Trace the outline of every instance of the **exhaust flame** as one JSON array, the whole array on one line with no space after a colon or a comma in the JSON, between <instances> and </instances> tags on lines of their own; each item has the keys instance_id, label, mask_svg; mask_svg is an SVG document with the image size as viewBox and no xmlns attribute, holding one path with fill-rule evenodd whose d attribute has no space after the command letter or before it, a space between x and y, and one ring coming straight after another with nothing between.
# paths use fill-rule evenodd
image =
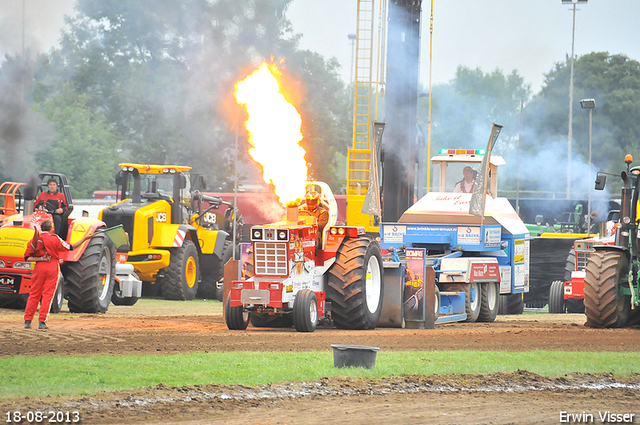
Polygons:
<instances>
[{"instance_id":1,"label":"exhaust flame","mask_svg":"<svg viewBox=\"0 0 640 425\"><path fill-rule=\"evenodd\" d=\"M294 106L288 102L280 91L277 78L281 74L276 66L263 63L259 69L237 84L235 96L238 103L246 106L249 117L245 123L251 146L249 152L253 159L262 165L264 182L274 184L276 194L283 205L293 201L304 194L304 183L307 179L308 170L304 156L306 152L299 144L302 139L300 115Z\"/></svg>"}]
</instances>

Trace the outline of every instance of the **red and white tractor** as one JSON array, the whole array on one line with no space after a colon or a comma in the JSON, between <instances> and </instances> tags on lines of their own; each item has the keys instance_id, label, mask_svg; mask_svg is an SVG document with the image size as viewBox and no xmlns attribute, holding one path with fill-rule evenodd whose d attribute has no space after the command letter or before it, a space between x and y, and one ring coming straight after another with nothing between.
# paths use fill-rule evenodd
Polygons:
<instances>
[{"instance_id":1,"label":"red and white tractor","mask_svg":"<svg viewBox=\"0 0 640 425\"><path fill-rule=\"evenodd\" d=\"M250 321L253 327L288 327L293 325L298 332L313 332L321 318L330 316L336 327L346 329L374 329L380 318L383 299L383 266L379 243L372 237L367 235L362 227L347 226L337 223L337 206L333 193L326 183L314 181L305 183L306 192L315 191L320 194L320 204L329 211L329 220L320 235L318 231L317 219L295 206L287 207L287 216L283 221L251 228L253 276L246 280L233 280L225 307L225 319L229 329L244 330Z\"/></svg>"},{"instance_id":2,"label":"red and white tractor","mask_svg":"<svg viewBox=\"0 0 640 425\"><path fill-rule=\"evenodd\" d=\"M618 218L618 211L611 211L606 222L601 228L602 235L599 234L593 237L575 240L573 246L568 255L566 262L564 280L557 280L552 282L549 292L549 313L553 314L576 313L584 313L585 286L586 266L590 257L596 250L596 246L609 245L614 245L617 226L615 222Z\"/></svg>"}]
</instances>

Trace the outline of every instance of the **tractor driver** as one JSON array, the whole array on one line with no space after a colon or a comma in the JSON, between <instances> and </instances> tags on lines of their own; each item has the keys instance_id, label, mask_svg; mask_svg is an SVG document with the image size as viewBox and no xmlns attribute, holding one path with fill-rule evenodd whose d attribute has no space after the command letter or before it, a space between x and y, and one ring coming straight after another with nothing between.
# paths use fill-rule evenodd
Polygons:
<instances>
[{"instance_id":1,"label":"tractor driver","mask_svg":"<svg viewBox=\"0 0 640 425\"><path fill-rule=\"evenodd\" d=\"M456 184L454 188L454 193L473 193L475 186L475 179L477 172L473 170L473 168L469 166L465 166L463 170L463 179Z\"/></svg>"},{"instance_id":2,"label":"tractor driver","mask_svg":"<svg viewBox=\"0 0 640 425\"><path fill-rule=\"evenodd\" d=\"M56 179L51 178L47 181L48 187L48 191L40 193L36 201L36 205L41 203L51 205L55 208L52 214L54 227L58 232L62 227L62 217L68 206L65 195L58 191L58 184Z\"/></svg>"},{"instance_id":3,"label":"tractor driver","mask_svg":"<svg viewBox=\"0 0 640 425\"><path fill-rule=\"evenodd\" d=\"M327 209L320 202L320 195L315 191L309 191L305 196L305 204L301 207L301 211L305 211L316 218L317 222L319 237L321 238L322 233L324 228L328 222L329 218L329 214Z\"/></svg>"}]
</instances>

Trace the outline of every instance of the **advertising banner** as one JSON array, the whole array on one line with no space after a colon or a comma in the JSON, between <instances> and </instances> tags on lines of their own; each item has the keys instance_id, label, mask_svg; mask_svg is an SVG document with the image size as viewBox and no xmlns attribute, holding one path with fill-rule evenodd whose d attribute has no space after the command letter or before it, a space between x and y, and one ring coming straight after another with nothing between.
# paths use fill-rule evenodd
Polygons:
<instances>
[{"instance_id":1,"label":"advertising banner","mask_svg":"<svg viewBox=\"0 0 640 425\"><path fill-rule=\"evenodd\" d=\"M423 248L407 248L405 252L406 256L406 277L404 291L404 314L405 322L417 321L418 322L425 322L425 260L426 250Z\"/></svg>"}]
</instances>

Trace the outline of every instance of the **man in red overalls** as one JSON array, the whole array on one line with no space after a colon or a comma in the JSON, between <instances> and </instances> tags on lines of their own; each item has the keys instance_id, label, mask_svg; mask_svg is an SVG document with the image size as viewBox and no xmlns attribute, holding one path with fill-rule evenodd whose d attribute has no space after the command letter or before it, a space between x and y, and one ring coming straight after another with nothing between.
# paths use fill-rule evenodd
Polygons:
<instances>
[{"instance_id":1,"label":"man in red overalls","mask_svg":"<svg viewBox=\"0 0 640 425\"><path fill-rule=\"evenodd\" d=\"M68 206L66 198L64 194L58 191L58 184L56 179L50 178L48 181L48 191L40 193L36 201L37 206L40 202L51 205L55 208L52 214L55 228L59 231L62 229L62 217Z\"/></svg>"},{"instance_id":2,"label":"man in red overalls","mask_svg":"<svg viewBox=\"0 0 640 425\"><path fill-rule=\"evenodd\" d=\"M44 330L48 329L46 324L52 300L57 288L59 272L59 261L62 253L78 248L84 242L92 237L94 233L88 233L75 243L69 244L53 233L53 222L49 219L44 219L41 224L42 233L37 237L33 237L37 242L32 241L25 254L25 261L36 261L32 277L32 283L24 315L25 329L29 329L39 302L40 304L38 329ZM46 253L41 256L37 256L38 253ZM37 241L41 239L42 245ZM38 251L40 245L42 250Z\"/></svg>"}]
</instances>

